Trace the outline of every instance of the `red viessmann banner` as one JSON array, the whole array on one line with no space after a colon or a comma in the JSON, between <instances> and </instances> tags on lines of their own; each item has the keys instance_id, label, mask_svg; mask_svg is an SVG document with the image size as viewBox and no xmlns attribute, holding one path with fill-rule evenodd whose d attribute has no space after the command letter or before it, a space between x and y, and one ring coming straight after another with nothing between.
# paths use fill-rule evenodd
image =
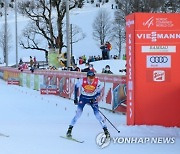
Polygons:
<instances>
[{"instance_id":1,"label":"red viessmann banner","mask_svg":"<svg viewBox=\"0 0 180 154\"><path fill-rule=\"evenodd\" d=\"M170 13L133 13L135 14L128 15L126 19L126 33L127 75L127 124L132 125L136 124L139 125L143 124L152 125L175 126L180 126L180 68L179 70L180 62L180 14Z\"/></svg>"}]
</instances>

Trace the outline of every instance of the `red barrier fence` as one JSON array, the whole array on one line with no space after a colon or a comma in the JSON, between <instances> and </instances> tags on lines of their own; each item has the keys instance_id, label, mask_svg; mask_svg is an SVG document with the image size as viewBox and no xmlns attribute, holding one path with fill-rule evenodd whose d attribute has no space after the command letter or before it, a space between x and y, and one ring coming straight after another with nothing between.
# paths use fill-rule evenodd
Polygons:
<instances>
[{"instance_id":1,"label":"red barrier fence","mask_svg":"<svg viewBox=\"0 0 180 154\"><path fill-rule=\"evenodd\" d=\"M30 70L25 70L22 72L14 68L1 67L0 69L1 75L4 80L6 80L9 78L19 78L20 84L22 86L37 90L41 90L42 95L43 94L53 94L58 95L65 98L69 98L73 99L74 97L74 86L77 79L86 76L86 73L69 71L46 70L35 70L33 74ZM126 76L113 75L107 74L99 74L97 73L96 75L100 80L102 84L102 91L101 98L99 103L100 107L111 110L125 113L126 111Z\"/></svg>"}]
</instances>

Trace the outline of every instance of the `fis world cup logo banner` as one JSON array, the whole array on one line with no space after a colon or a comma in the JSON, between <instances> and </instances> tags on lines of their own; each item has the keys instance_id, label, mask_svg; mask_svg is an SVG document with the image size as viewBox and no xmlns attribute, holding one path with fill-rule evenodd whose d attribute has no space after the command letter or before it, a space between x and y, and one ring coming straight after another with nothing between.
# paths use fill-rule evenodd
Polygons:
<instances>
[{"instance_id":1,"label":"fis world cup logo banner","mask_svg":"<svg viewBox=\"0 0 180 154\"><path fill-rule=\"evenodd\" d=\"M161 28L168 27L173 27L174 26L173 21L169 19L166 17L157 17L151 16L153 17L150 17L146 20L143 22L143 26L147 27L148 29L154 26L157 27L163 27Z\"/></svg>"},{"instance_id":2,"label":"fis world cup logo banner","mask_svg":"<svg viewBox=\"0 0 180 154\"><path fill-rule=\"evenodd\" d=\"M137 41L143 41L143 43L151 42L152 43L164 43L164 41L168 42L170 41L174 43L175 40L177 43L180 38L180 32L179 28L175 28L177 27L177 20L173 20L172 16L170 17L163 17L159 15L160 16L154 15L152 15L148 17L144 17L141 21L140 25L136 34Z\"/></svg>"},{"instance_id":3,"label":"fis world cup logo banner","mask_svg":"<svg viewBox=\"0 0 180 154\"><path fill-rule=\"evenodd\" d=\"M149 28L154 25L154 17L152 17L147 20L148 21L143 22L143 26L147 26Z\"/></svg>"}]
</instances>

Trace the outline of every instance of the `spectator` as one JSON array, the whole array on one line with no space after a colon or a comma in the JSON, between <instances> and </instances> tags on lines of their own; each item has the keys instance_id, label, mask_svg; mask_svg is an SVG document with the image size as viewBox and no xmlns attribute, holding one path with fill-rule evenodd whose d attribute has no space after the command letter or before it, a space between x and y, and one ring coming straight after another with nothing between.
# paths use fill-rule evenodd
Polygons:
<instances>
[{"instance_id":1,"label":"spectator","mask_svg":"<svg viewBox=\"0 0 180 154\"><path fill-rule=\"evenodd\" d=\"M110 59L110 53L109 53L112 48L112 44L111 46L110 42L106 41L106 42L103 46L102 44L100 48L102 51L102 59Z\"/></svg>"},{"instance_id":2,"label":"spectator","mask_svg":"<svg viewBox=\"0 0 180 154\"><path fill-rule=\"evenodd\" d=\"M91 70L92 71L96 73L96 71L93 66L92 64L86 63L86 68L81 70L81 72L87 72Z\"/></svg>"},{"instance_id":3,"label":"spectator","mask_svg":"<svg viewBox=\"0 0 180 154\"><path fill-rule=\"evenodd\" d=\"M21 65L19 62L18 69L18 70L23 71L23 62Z\"/></svg>"},{"instance_id":4,"label":"spectator","mask_svg":"<svg viewBox=\"0 0 180 154\"><path fill-rule=\"evenodd\" d=\"M22 70L21 69L23 62L21 58L20 59L18 65L18 70Z\"/></svg>"},{"instance_id":5,"label":"spectator","mask_svg":"<svg viewBox=\"0 0 180 154\"><path fill-rule=\"evenodd\" d=\"M117 55L114 55L113 59L119 59Z\"/></svg>"},{"instance_id":6,"label":"spectator","mask_svg":"<svg viewBox=\"0 0 180 154\"><path fill-rule=\"evenodd\" d=\"M22 71L21 72L25 69L28 69L28 65L27 64L23 62L22 64L18 66L18 70Z\"/></svg>"},{"instance_id":7,"label":"spectator","mask_svg":"<svg viewBox=\"0 0 180 154\"><path fill-rule=\"evenodd\" d=\"M75 57L73 55L71 60L73 61L71 62L73 66L74 64L75 66Z\"/></svg>"},{"instance_id":8,"label":"spectator","mask_svg":"<svg viewBox=\"0 0 180 154\"><path fill-rule=\"evenodd\" d=\"M96 4L96 7L100 7L100 3L98 1Z\"/></svg>"},{"instance_id":9,"label":"spectator","mask_svg":"<svg viewBox=\"0 0 180 154\"><path fill-rule=\"evenodd\" d=\"M102 57L103 61L105 59L107 59L107 49L105 45L101 45L100 49L101 49L102 53Z\"/></svg>"},{"instance_id":10,"label":"spectator","mask_svg":"<svg viewBox=\"0 0 180 154\"><path fill-rule=\"evenodd\" d=\"M82 56L83 63L86 63L86 59L87 59L85 55Z\"/></svg>"},{"instance_id":11,"label":"spectator","mask_svg":"<svg viewBox=\"0 0 180 154\"><path fill-rule=\"evenodd\" d=\"M103 68L102 73L112 74L114 73L110 70L110 66L108 65L106 65L104 69Z\"/></svg>"},{"instance_id":12,"label":"spectator","mask_svg":"<svg viewBox=\"0 0 180 154\"><path fill-rule=\"evenodd\" d=\"M51 70L56 70L58 69L54 66L49 66L48 69Z\"/></svg>"},{"instance_id":13,"label":"spectator","mask_svg":"<svg viewBox=\"0 0 180 154\"><path fill-rule=\"evenodd\" d=\"M111 6L111 9L115 8L114 7L113 3Z\"/></svg>"},{"instance_id":14,"label":"spectator","mask_svg":"<svg viewBox=\"0 0 180 154\"><path fill-rule=\"evenodd\" d=\"M118 71L120 72L125 72L126 74L126 70L127 64L125 65L125 69L122 69Z\"/></svg>"},{"instance_id":15,"label":"spectator","mask_svg":"<svg viewBox=\"0 0 180 154\"><path fill-rule=\"evenodd\" d=\"M18 70L23 71L25 69L27 69L26 64L26 62L25 64L21 58L20 59L18 67Z\"/></svg>"},{"instance_id":16,"label":"spectator","mask_svg":"<svg viewBox=\"0 0 180 154\"><path fill-rule=\"evenodd\" d=\"M76 65L78 64L74 64L74 66L73 71L77 71L80 72L80 68Z\"/></svg>"},{"instance_id":17,"label":"spectator","mask_svg":"<svg viewBox=\"0 0 180 154\"><path fill-rule=\"evenodd\" d=\"M123 54L123 60L126 60L126 54Z\"/></svg>"},{"instance_id":18,"label":"spectator","mask_svg":"<svg viewBox=\"0 0 180 154\"><path fill-rule=\"evenodd\" d=\"M22 65L23 70L24 69L28 69L28 64L24 63Z\"/></svg>"},{"instance_id":19,"label":"spectator","mask_svg":"<svg viewBox=\"0 0 180 154\"><path fill-rule=\"evenodd\" d=\"M37 68L41 67L40 66L39 62L38 64L37 62Z\"/></svg>"},{"instance_id":20,"label":"spectator","mask_svg":"<svg viewBox=\"0 0 180 154\"><path fill-rule=\"evenodd\" d=\"M83 64L83 60L82 57L79 57L79 64Z\"/></svg>"},{"instance_id":21,"label":"spectator","mask_svg":"<svg viewBox=\"0 0 180 154\"><path fill-rule=\"evenodd\" d=\"M89 67L90 71L93 71L94 73L98 72L94 69L93 64L90 64Z\"/></svg>"},{"instance_id":22,"label":"spectator","mask_svg":"<svg viewBox=\"0 0 180 154\"><path fill-rule=\"evenodd\" d=\"M125 72L126 74L126 69L123 69L119 70L119 72Z\"/></svg>"},{"instance_id":23,"label":"spectator","mask_svg":"<svg viewBox=\"0 0 180 154\"><path fill-rule=\"evenodd\" d=\"M98 55L97 60L102 60L102 56L101 58L100 55Z\"/></svg>"},{"instance_id":24,"label":"spectator","mask_svg":"<svg viewBox=\"0 0 180 154\"><path fill-rule=\"evenodd\" d=\"M22 57L21 59L20 57L19 64L20 65L24 64L23 63Z\"/></svg>"},{"instance_id":25,"label":"spectator","mask_svg":"<svg viewBox=\"0 0 180 154\"><path fill-rule=\"evenodd\" d=\"M107 54L106 52L107 56L107 59L110 59L110 51L112 48L112 44L111 46L110 42L107 41L105 44L106 50L107 48Z\"/></svg>"},{"instance_id":26,"label":"spectator","mask_svg":"<svg viewBox=\"0 0 180 154\"><path fill-rule=\"evenodd\" d=\"M37 62L35 55L33 61L34 59L34 68L36 68Z\"/></svg>"},{"instance_id":27,"label":"spectator","mask_svg":"<svg viewBox=\"0 0 180 154\"><path fill-rule=\"evenodd\" d=\"M96 58L95 56L92 56L92 58L91 62L94 62Z\"/></svg>"},{"instance_id":28,"label":"spectator","mask_svg":"<svg viewBox=\"0 0 180 154\"><path fill-rule=\"evenodd\" d=\"M32 57L30 55L30 68L32 68L34 63Z\"/></svg>"},{"instance_id":29,"label":"spectator","mask_svg":"<svg viewBox=\"0 0 180 154\"><path fill-rule=\"evenodd\" d=\"M82 72L88 72L90 70L89 67L89 63L86 63L85 66L85 68L80 71Z\"/></svg>"},{"instance_id":30,"label":"spectator","mask_svg":"<svg viewBox=\"0 0 180 154\"><path fill-rule=\"evenodd\" d=\"M31 56L30 57L30 70L33 74L34 70L34 62Z\"/></svg>"}]
</instances>

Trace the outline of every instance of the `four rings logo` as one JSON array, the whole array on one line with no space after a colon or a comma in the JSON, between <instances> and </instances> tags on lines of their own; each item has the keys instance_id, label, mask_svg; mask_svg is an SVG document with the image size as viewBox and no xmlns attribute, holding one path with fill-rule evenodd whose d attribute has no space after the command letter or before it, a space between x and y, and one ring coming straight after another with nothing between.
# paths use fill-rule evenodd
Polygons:
<instances>
[{"instance_id":1,"label":"four rings logo","mask_svg":"<svg viewBox=\"0 0 180 154\"><path fill-rule=\"evenodd\" d=\"M153 63L167 63L168 62L168 58L165 56L154 56L150 57L150 62Z\"/></svg>"},{"instance_id":2,"label":"four rings logo","mask_svg":"<svg viewBox=\"0 0 180 154\"><path fill-rule=\"evenodd\" d=\"M171 66L171 55L147 55L146 60L146 64L147 68L170 68Z\"/></svg>"}]
</instances>

